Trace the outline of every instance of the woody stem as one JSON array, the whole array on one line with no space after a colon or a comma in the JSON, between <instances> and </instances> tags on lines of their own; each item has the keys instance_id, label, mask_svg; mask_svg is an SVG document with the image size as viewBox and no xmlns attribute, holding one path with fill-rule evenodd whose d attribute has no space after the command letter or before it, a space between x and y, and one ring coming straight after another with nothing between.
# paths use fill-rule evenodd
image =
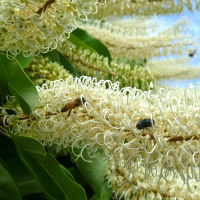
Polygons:
<instances>
[{"instance_id":1,"label":"woody stem","mask_svg":"<svg viewBox=\"0 0 200 200\"><path fill-rule=\"evenodd\" d=\"M55 0L47 0L44 5L40 8L38 9L37 14L41 15L42 13L46 11L47 8L51 6L51 4L55 3Z\"/></svg>"}]
</instances>

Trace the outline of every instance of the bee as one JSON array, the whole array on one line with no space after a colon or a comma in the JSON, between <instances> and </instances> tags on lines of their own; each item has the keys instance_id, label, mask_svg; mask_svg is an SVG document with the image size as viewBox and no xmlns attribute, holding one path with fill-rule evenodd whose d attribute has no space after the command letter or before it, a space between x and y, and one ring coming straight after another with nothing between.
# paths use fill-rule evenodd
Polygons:
<instances>
[{"instance_id":1,"label":"bee","mask_svg":"<svg viewBox=\"0 0 200 200\"><path fill-rule=\"evenodd\" d=\"M65 112L69 111L68 116L69 117L72 110L73 109L80 106L86 102L85 98L81 97L83 98L77 98L72 101L68 102L61 110L61 112Z\"/></svg>"},{"instance_id":2,"label":"bee","mask_svg":"<svg viewBox=\"0 0 200 200\"><path fill-rule=\"evenodd\" d=\"M152 127L152 120L154 125L155 123L155 121L150 119L144 119L140 121L136 124L136 128L140 130L143 129L150 127Z\"/></svg>"},{"instance_id":3,"label":"bee","mask_svg":"<svg viewBox=\"0 0 200 200\"><path fill-rule=\"evenodd\" d=\"M196 50L191 51L188 55L190 57L194 57L196 53Z\"/></svg>"}]
</instances>

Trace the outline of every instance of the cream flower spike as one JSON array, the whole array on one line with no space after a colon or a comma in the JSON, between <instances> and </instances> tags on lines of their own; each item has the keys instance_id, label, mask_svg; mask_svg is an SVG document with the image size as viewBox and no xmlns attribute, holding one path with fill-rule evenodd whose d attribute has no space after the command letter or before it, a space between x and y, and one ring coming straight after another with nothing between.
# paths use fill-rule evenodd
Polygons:
<instances>
[{"instance_id":1,"label":"cream flower spike","mask_svg":"<svg viewBox=\"0 0 200 200\"><path fill-rule=\"evenodd\" d=\"M185 23L186 23L186 19L183 18L169 28L167 28L161 32L155 30L151 35L141 31L139 28L133 28L133 30L128 30L118 25L114 25L109 22L102 23L102 21L98 20L89 20L83 24L79 23L81 28L83 29L106 45L110 52L113 58L117 58L136 59L134 60L141 59L157 57L168 56L172 54L175 55L181 55L186 53L184 52L189 50L187 49L196 48L197 44L196 38L190 35L187 35L181 32ZM165 30L168 34L164 34ZM158 26L157 30L160 28Z\"/></svg>"},{"instance_id":2,"label":"cream flower spike","mask_svg":"<svg viewBox=\"0 0 200 200\"><path fill-rule=\"evenodd\" d=\"M91 53L90 49L81 49L83 48L78 49L73 45L66 40L59 49L62 54L65 55L70 62L74 67L76 71L85 76L95 77L98 80L105 80L109 79L113 82L119 81L121 87L127 86L139 88L143 90L148 90L150 82L154 80L154 78L151 72L147 67L143 67L136 64L133 66L118 61L114 59L109 63L108 57L104 57L95 52Z\"/></svg>"},{"instance_id":3,"label":"cream flower spike","mask_svg":"<svg viewBox=\"0 0 200 200\"><path fill-rule=\"evenodd\" d=\"M146 67L148 67L152 73L155 79L161 79L165 78L172 79L174 78L179 79L183 79L196 78L200 77L200 67L191 67L190 64L190 60L189 55L188 57L184 57L167 59L157 60L148 61Z\"/></svg>"},{"instance_id":4,"label":"cream flower spike","mask_svg":"<svg viewBox=\"0 0 200 200\"><path fill-rule=\"evenodd\" d=\"M96 15L92 16L95 18L102 19L106 19L110 17L123 16L130 16L134 15L147 16L149 17L155 15L153 14L160 15L166 15L170 13L182 13L185 9L183 8L187 8L192 12L194 9L199 10L199 6L200 4L198 0L193 1L191 0L181 0L177 1L171 0L173 1L161 0L120 0L113 2L109 2L106 6L101 8Z\"/></svg>"},{"instance_id":5,"label":"cream flower spike","mask_svg":"<svg viewBox=\"0 0 200 200\"><path fill-rule=\"evenodd\" d=\"M77 26L77 21L81 20L86 21L89 14L95 14L100 6L105 3L105 1L91 0L69 1L71 0L36 0L38 1L30 0L0 0L0 9L1 13L0 22L0 51L9 51L14 57L21 52L26 56L35 55L39 54L40 52L45 53L51 50L56 49L57 45L65 39L70 36L70 34Z\"/></svg>"},{"instance_id":6,"label":"cream flower spike","mask_svg":"<svg viewBox=\"0 0 200 200\"><path fill-rule=\"evenodd\" d=\"M115 199L132 200L138 199L149 200L187 200L200 199L200 190L199 183L194 180L191 180L192 187L197 189L191 193L186 183L185 185L180 176L178 176L177 172L174 172L176 177L173 182L173 173L168 174L168 181L161 180L159 186L158 183L159 177L154 175L155 174L150 174L148 180L145 179L145 167L140 167L137 173L132 173L124 168L125 162L123 158L123 153L121 153L121 162L117 166L115 165L114 158L110 158L108 164L106 172L106 178L109 184L112 188L114 192ZM156 169L159 170L159 167Z\"/></svg>"},{"instance_id":7,"label":"cream flower spike","mask_svg":"<svg viewBox=\"0 0 200 200\"><path fill-rule=\"evenodd\" d=\"M43 144L55 144L77 148L88 149L89 153L93 153L100 149L104 150L105 154L108 158L114 158L115 166L121 163L121 155L125 163L124 167L131 174L137 173L141 166L145 168L145 178L148 179L151 173L158 177L158 183L164 181L168 181L169 174L174 174L173 178L177 179L174 172L180 175L183 182L188 185L190 191L194 190L191 184L191 180L200 181L200 147L199 143L200 137L200 101L199 103L200 93L198 87L189 87L185 90L184 95L171 96L170 92L164 93L162 88L158 94L152 94L152 91L144 92L135 88L127 87L120 89L118 82L114 83L108 80L102 80L98 82L95 78L86 77L76 78L69 77L64 81L60 80L52 82L49 87L45 84L41 87L37 87L40 96L40 100L30 116L24 115L20 107L16 107L16 115L4 115L3 120L6 126L11 126L15 134L19 134L31 136L43 142ZM79 157L83 157L80 153Z\"/></svg>"},{"instance_id":8,"label":"cream flower spike","mask_svg":"<svg viewBox=\"0 0 200 200\"><path fill-rule=\"evenodd\" d=\"M33 82L36 85L41 85L45 83L48 85L51 83L49 82L60 79L65 79L69 77L70 76L68 70L67 72L63 65L59 65L59 64L55 62L51 62L48 57L44 57L42 55L36 56L32 61L29 66L24 69L25 72Z\"/></svg>"}]
</instances>

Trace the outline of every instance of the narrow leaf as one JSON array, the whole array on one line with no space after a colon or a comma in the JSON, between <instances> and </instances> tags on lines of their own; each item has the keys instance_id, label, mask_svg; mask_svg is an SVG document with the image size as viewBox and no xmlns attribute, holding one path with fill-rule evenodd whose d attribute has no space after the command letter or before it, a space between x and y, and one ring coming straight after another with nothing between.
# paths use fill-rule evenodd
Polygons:
<instances>
[{"instance_id":1,"label":"narrow leaf","mask_svg":"<svg viewBox=\"0 0 200 200\"><path fill-rule=\"evenodd\" d=\"M62 54L58 51L56 50L59 56L60 60L60 64L63 65L66 70L70 72L69 73L73 75L74 77L78 75L75 70L74 68L68 59Z\"/></svg>"},{"instance_id":2,"label":"narrow leaf","mask_svg":"<svg viewBox=\"0 0 200 200\"><path fill-rule=\"evenodd\" d=\"M6 71L5 71L3 63L2 62L0 58L0 105L2 104L5 98L8 93L8 81Z\"/></svg>"},{"instance_id":3,"label":"narrow leaf","mask_svg":"<svg viewBox=\"0 0 200 200\"><path fill-rule=\"evenodd\" d=\"M60 62L60 58L58 53L57 50L52 50L54 51L50 51L44 54L41 54L45 57L48 57L51 62L55 62L59 64L62 64Z\"/></svg>"},{"instance_id":4,"label":"narrow leaf","mask_svg":"<svg viewBox=\"0 0 200 200\"><path fill-rule=\"evenodd\" d=\"M62 170L68 177L74 181L75 179L74 178L68 169L66 169L63 165L59 164L59 165Z\"/></svg>"},{"instance_id":5,"label":"narrow leaf","mask_svg":"<svg viewBox=\"0 0 200 200\"><path fill-rule=\"evenodd\" d=\"M70 35L70 38L68 40L72 43L79 49L79 48L88 49L92 52L97 52L95 50L87 45L82 41L80 41L82 40L78 38L80 37L77 37L74 33L73 35L73 31Z\"/></svg>"},{"instance_id":6,"label":"narrow leaf","mask_svg":"<svg viewBox=\"0 0 200 200\"><path fill-rule=\"evenodd\" d=\"M81 200L85 200L86 198L85 193L82 187L75 182L68 176L63 172L55 158L48 153L47 154L45 160L42 162L38 162L33 158L27 152L20 150L19 151L21 157L32 172L38 180L43 190L48 197L52 199L58 200L75 200L73 199Z\"/></svg>"},{"instance_id":7,"label":"narrow leaf","mask_svg":"<svg viewBox=\"0 0 200 200\"><path fill-rule=\"evenodd\" d=\"M15 96L18 103L19 103L23 110L25 114L30 114L32 110L35 106L39 98L39 96L35 87L31 80L28 78L22 69L17 61L13 58L8 59L7 55L1 54L0 55L0 60L1 66L5 71L7 76L8 82L8 88L11 93L11 94Z\"/></svg>"},{"instance_id":8,"label":"narrow leaf","mask_svg":"<svg viewBox=\"0 0 200 200\"><path fill-rule=\"evenodd\" d=\"M0 160L0 199L3 200L22 200L22 199L19 192L17 187L14 181L8 172L4 167L2 164L4 163L2 162L4 161Z\"/></svg>"},{"instance_id":9,"label":"narrow leaf","mask_svg":"<svg viewBox=\"0 0 200 200\"><path fill-rule=\"evenodd\" d=\"M25 57L21 54L23 53L21 53L17 55L16 58L19 63L19 64L22 68L23 69L27 67L28 67L31 62L33 58L34 57Z\"/></svg>"},{"instance_id":10,"label":"narrow leaf","mask_svg":"<svg viewBox=\"0 0 200 200\"><path fill-rule=\"evenodd\" d=\"M107 165L107 163L104 159L104 155L100 151L98 157L94 158L90 158L85 150L83 153L83 155L86 160L90 160L92 162L87 162L80 158L76 161L76 164L83 176L89 184L98 197L101 197L101 194L104 183L104 178ZM70 149L71 154L74 159L76 159L76 158ZM76 149L75 152L76 153L80 152L80 149Z\"/></svg>"},{"instance_id":11,"label":"narrow leaf","mask_svg":"<svg viewBox=\"0 0 200 200\"><path fill-rule=\"evenodd\" d=\"M78 28L74 30L70 35L69 41L75 45L76 45L77 48L89 49L92 52L96 52L100 55L105 56L103 57L108 57L110 63L112 59L111 60L111 55L107 47L99 40L95 38L89 34L85 31L79 28Z\"/></svg>"},{"instance_id":12,"label":"narrow leaf","mask_svg":"<svg viewBox=\"0 0 200 200\"><path fill-rule=\"evenodd\" d=\"M40 142L33 138L25 136L22 136L11 134L11 137L13 141L17 147L18 148L27 152L33 156L36 160L41 161L45 159L46 153L46 152L43 146Z\"/></svg>"},{"instance_id":13,"label":"narrow leaf","mask_svg":"<svg viewBox=\"0 0 200 200\"><path fill-rule=\"evenodd\" d=\"M18 154L15 146L13 142L8 138L4 137L0 135L0 145L1 149L0 154L0 158L3 160L7 167L7 169L10 174L14 180L18 188L21 195L22 196L29 194L37 193L41 193L42 191L34 176L31 173L27 167L21 160Z\"/></svg>"}]
</instances>

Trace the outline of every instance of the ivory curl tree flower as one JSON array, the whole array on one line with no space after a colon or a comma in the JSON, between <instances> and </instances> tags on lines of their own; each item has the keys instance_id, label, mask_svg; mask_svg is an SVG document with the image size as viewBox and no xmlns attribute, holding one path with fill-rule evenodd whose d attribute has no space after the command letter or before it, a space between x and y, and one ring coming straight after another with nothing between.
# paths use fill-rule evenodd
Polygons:
<instances>
[{"instance_id":1,"label":"ivory curl tree flower","mask_svg":"<svg viewBox=\"0 0 200 200\"><path fill-rule=\"evenodd\" d=\"M168 70L169 66L176 66L176 70L169 69L165 76L182 74L188 72L189 67L184 68L187 64L197 48L196 40L192 37L183 33L187 20L183 18L169 28L163 31L158 31L155 23L148 18L155 14L160 15L172 13L181 13L185 8L192 10L195 5L197 10L200 4L196 0L194 5L189 1L181 1L119 0L35 0L0 0L0 159L0 170L1 174L0 189L0 199L29 200L72 200L99 199L103 200L116 199L134 200L139 199L168 199L172 200L199 199L200 164L199 131L199 100L200 96L199 85L194 86L181 91L158 89L154 90L154 80L164 77L163 70ZM126 15L133 15L131 20L125 22L117 17ZM167 59L168 54L183 55L177 59ZM166 58L158 61L149 59L163 56Z\"/></svg>"},{"instance_id":2,"label":"ivory curl tree flower","mask_svg":"<svg viewBox=\"0 0 200 200\"><path fill-rule=\"evenodd\" d=\"M103 150L107 158L112 161L109 168L108 176L112 184L116 187L116 181L122 184L119 188L116 188L116 192L128 199L137 191L137 196L144 191L153 198L152 195L187 198L192 196L192 194L180 194L174 189L186 183L189 191L194 191L198 189L199 175L199 100L199 92L197 88L190 88L185 90L185 94L179 97L173 96L168 93L163 95L161 89L159 94L152 94L152 91L143 92L135 88L126 88L120 89L118 83L113 84L109 81L103 81L98 82L94 79L86 77L76 78L69 77L66 81L56 81L51 83L49 87L45 84L41 87L37 87L40 96L40 100L30 116L24 115L20 107L15 108L16 114L9 115L4 111L3 121L5 126L12 126L15 134L31 136L43 142L44 145L50 145L54 144L61 145L65 147L71 147L73 152L75 148L83 149L77 157L83 157L82 153L84 149L88 150L90 154L94 155L97 150ZM152 120L152 127L145 129L138 129L137 124L140 120L148 118ZM83 103L76 107L71 107L71 114L69 109L64 112L62 107L66 106L66 102L74 101L77 97ZM121 173L122 178L113 178ZM123 180L126 184L133 186L129 187L123 184ZM169 187L166 191L166 184L170 183ZM120 187L125 188L120 193Z\"/></svg>"},{"instance_id":3,"label":"ivory curl tree flower","mask_svg":"<svg viewBox=\"0 0 200 200\"><path fill-rule=\"evenodd\" d=\"M101 5L102 3L95 1L91 0L87 1L83 0L79 1L61 0L36 0L38 1L30 0L2 0L0 3L1 12L0 25L0 50L12 53L14 55L18 55L21 51L25 56L37 54L41 52L45 53L51 50L56 49L57 45L65 39L63 38L69 37L70 33L77 27L77 20L87 20L87 15L97 13L97 4Z\"/></svg>"},{"instance_id":4,"label":"ivory curl tree flower","mask_svg":"<svg viewBox=\"0 0 200 200\"><path fill-rule=\"evenodd\" d=\"M136 23L135 24L136 26L129 29L121 27L115 23L114 25L109 22L103 23L99 20L91 20L84 23L79 26L89 33L103 42L107 46L111 53L112 57L118 57L130 59L140 59L164 56L168 56L170 54L179 55L184 54L184 50L188 51L191 47L195 48L195 39L190 36L181 33L184 29L184 25L187 25L187 20L184 18L172 26L161 32L157 33L156 30L150 32L146 30L150 29L148 26L144 27L143 23L148 23L143 20ZM173 39L176 38L176 40Z\"/></svg>"}]
</instances>

